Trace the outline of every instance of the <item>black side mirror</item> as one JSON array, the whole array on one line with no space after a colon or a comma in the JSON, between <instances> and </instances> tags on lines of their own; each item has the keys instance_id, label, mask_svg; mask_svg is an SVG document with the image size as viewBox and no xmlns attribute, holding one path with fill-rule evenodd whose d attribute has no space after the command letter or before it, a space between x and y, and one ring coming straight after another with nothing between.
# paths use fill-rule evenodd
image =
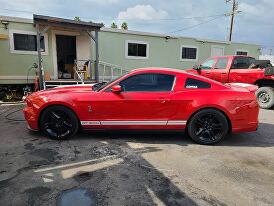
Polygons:
<instances>
[{"instance_id":1,"label":"black side mirror","mask_svg":"<svg viewBox=\"0 0 274 206\"><path fill-rule=\"evenodd\" d=\"M194 65L193 68L195 70L200 71L201 69L198 65Z\"/></svg>"}]
</instances>

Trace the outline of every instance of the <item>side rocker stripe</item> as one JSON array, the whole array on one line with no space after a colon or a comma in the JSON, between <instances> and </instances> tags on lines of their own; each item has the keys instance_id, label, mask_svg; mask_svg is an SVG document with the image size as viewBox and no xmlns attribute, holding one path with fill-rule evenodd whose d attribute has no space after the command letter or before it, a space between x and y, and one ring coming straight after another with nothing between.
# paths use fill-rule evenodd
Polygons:
<instances>
[{"instance_id":1,"label":"side rocker stripe","mask_svg":"<svg viewBox=\"0 0 274 206\"><path fill-rule=\"evenodd\" d=\"M176 121L171 120L173 121L169 121L168 120L167 125L186 125L187 121L183 120L179 121L176 120Z\"/></svg>"},{"instance_id":2,"label":"side rocker stripe","mask_svg":"<svg viewBox=\"0 0 274 206\"><path fill-rule=\"evenodd\" d=\"M86 126L84 125L95 126L102 125L113 126L111 125L115 126L115 125L119 126L136 125L150 125L154 126L175 125L186 125L187 121L185 120L179 120L161 121L134 121L131 120L127 121L81 121L81 125Z\"/></svg>"}]
</instances>

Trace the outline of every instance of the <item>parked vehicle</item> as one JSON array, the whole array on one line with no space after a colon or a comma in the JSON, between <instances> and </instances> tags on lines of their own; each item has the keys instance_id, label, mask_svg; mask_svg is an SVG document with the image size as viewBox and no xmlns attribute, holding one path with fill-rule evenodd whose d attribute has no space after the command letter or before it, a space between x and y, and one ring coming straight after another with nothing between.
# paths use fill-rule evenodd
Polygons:
<instances>
[{"instance_id":1,"label":"parked vehicle","mask_svg":"<svg viewBox=\"0 0 274 206\"><path fill-rule=\"evenodd\" d=\"M268 109L274 106L274 69L268 60L255 60L254 58L246 56L216 56L218 57L213 57L206 60L202 63L192 69L187 70L188 72L201 75L214 80L218 81L222 83L231 83L235 82L240 83L245 83L257 85L259 88L256 94L260 107L263 108Z\"/></svg>"},{"instance_id":2,"label":"parked vehicle","mask_svg":"<svg viewBox=\"0 0 274 206\"><path fill-rule=\"evenodd\" d=\"M224 85L218 82L180 70L155 68L136 69L117 79L107 83L92 86L88 85L68 86L55 88L34 93L26 98L27 105L23 112L30 128L34 130L39 130L43 132L48 136L59 140L74 136L80 127L84 129L125 129L158 130L173 130L186 131L193 140L201 144L213 144L218 142L231 132L240 132L255 131L258 126L258 106L254 92L257 90L257 86L249 85L248 87L230 84Z\"/></svg>"}]
</instances>

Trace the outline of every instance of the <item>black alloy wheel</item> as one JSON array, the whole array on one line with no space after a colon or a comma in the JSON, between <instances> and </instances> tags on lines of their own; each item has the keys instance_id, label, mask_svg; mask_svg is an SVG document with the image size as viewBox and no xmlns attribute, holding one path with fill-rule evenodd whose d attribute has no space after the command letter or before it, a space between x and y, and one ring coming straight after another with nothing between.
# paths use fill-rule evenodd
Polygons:
<instances>
[{"instance_id":1,"label":"black alloy wheel","mask_svg":"<svg viewBox=\"0 0 274 206\"><path fill-rule=\"evenodd\" d=\"M228 134L229 128L228 122L224 114L221 112L217 110L213 109L205 109L198 112L193 116L188 124L187 131L190 137L196 142L200 144L214 144L220 141Z\"/></svg>"},{"instance_id":2,"label":"black alloy wheel","mask_svg":"<svg viewBox=\"0 0 274 206\"><path fill-rule=\"evenodd\" d=\"M74 112L63 106L58 105L54 106L51 106L43 111L43 112L40 119L40 128L43 132L45 134L51 138L55 139L60 140L66 139L73 136L77 133L79 126L78 120Z\"/></svg>"}]
</instances>

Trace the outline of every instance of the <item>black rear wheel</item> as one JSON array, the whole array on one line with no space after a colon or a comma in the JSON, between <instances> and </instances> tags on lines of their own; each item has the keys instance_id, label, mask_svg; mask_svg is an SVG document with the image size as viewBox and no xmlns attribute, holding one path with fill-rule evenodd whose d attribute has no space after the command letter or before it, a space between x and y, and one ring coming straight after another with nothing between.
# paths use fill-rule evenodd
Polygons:
<instances>
[{"instance_id":1,"label":"black rear wheel","mask_svg":"<svg viewBox=\"0 0 274 206\"><path fill-rule=\"evenodd\" d=\"M187 130L190 137L196 142L200 144L214 144L220 141L228 134L229 128L228 122L225 116L220 111L213 109L205 109L198 112L191 118L189 123L188 124Z\"/></svg>"},{"instance_id":2,"label":"black rear wheel","mask_svg":"<svg viewBox=\"0 0 274 206\"><path fill-rule=\"evenodd\" d=\"M45 134L51 138L61 140L66 139L75 135L79 129L79 125L78 120L76 116L73 111L66 107L58 105L54 106L52 106L44 110L41 116L40 121L40 128L43 132Z\"/></svg>"}]
</instances>

